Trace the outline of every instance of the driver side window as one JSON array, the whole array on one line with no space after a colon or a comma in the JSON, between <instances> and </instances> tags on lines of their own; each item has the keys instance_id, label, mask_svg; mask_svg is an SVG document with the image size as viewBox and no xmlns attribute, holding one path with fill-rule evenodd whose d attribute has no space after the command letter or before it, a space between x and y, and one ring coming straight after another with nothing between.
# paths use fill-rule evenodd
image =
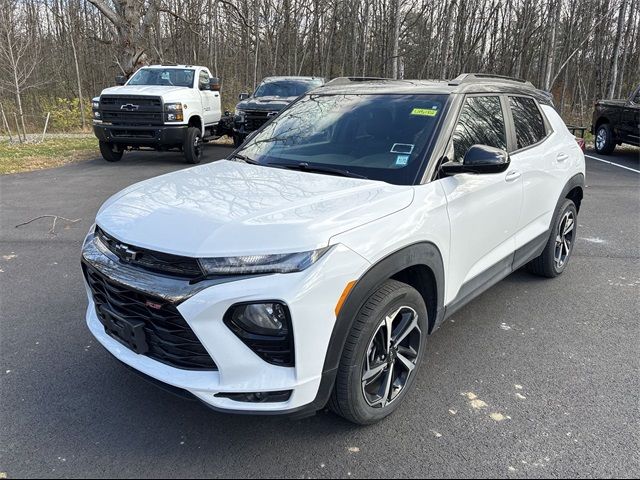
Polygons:
<instances>
[{"instance_id":1,"label":"driver side window","mask_svg":"<svg viewBox=\"0 0 640 480\"><path fill-rule=\"evenodd\" d=\"M201 71L199 75L199 87L202 88L204 87L206 90L209 83L209 76L206 71Z\"/></svg>"},{"instance_id":2,"label":"driver side window","mask_svg":"<svg viewBox=\"0 0 640 480\"><path fill-rule=\"evenodd\" d=\"M452 161L459 162L463 161L464 156L470 147L477 144L486 145L506 150L507 146L505 123L499 96L474 96L466 98L452 137L453 153Z\"/></svg>"}]
</instances>

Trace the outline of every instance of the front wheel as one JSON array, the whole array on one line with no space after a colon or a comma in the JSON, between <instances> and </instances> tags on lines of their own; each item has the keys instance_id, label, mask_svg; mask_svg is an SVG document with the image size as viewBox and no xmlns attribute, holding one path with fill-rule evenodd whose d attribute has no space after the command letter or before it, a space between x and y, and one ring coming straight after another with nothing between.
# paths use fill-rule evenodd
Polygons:
<instances>
[{"instance_id":1,"label":"front wheel","mask_svg":"<svg viewBox=\"0 0 640 480\"><path fill-rule=\"evenodd\" d=\"M101 141L100 140L99 145L100 153L105 160L109 162L116 162L121 160L124 152L123 148L115 144L107 142Z\"/></svg>"},{"instance_id":2,"label":"front wheel","mask_svg":"<svg viewBox=\"0 0 640 480\"><path fill-rule=\"evenodd\" d=\"M202 160L203 148L202 135L200 129L196 127L189 127L187 131L184 148L183 146L185 157L188 163L197 164Z\"/></svg>"},{"instance_id":3,"label":"front wheel","mask_svg":"<svg viewBox=\"0 0 640 480\"><path fill-rule=\"evenodd\" d=\"M597 153L604 154L611 154L614 150L616 145L612 130L609 124L603 124L598 127L594 144L596 149Z\"/></svg>"},{"instance_id":4,"label":"front wheel","mask_svg":"<svg viewBox=\"0 0 640 480\"><path fill-rule=\"evenodd\" d=\"M360 309L345 344L329 406L335 413L354 423L364 425L375 423L389 415L397 409L413 386L425 347L428 324L427 310L421 294L410 286L394 280L386 280Z\"/></svg>"},{"instance_id":5,"label":"front wheel","mask_svg":"<svg viewBox=\"0 0 640 480\"><path fill-rule=\"evenodd\" d=\"M541 255L533 260L527 265L527 269L534 274L550 278L553 278L563 273L571 256L577 236L577 208L572 200L566 199L559 210L554 220L551 233L547 243Z\"/></svg>"}]
</instances>

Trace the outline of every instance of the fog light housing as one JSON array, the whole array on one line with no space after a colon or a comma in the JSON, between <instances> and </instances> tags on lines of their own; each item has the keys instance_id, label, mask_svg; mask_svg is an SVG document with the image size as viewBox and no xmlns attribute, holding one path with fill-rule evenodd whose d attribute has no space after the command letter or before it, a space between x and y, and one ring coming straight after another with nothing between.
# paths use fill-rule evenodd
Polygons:
<instances>
[{"instance_id":1,"label":"fog light housing","mask_svg":"<svg viewBox=\"0 0 640 480\"><path fill-rule=\"evenodd\" d=\"M256 302L246 302L233 305L226 313L223 320L226 326L255 353L266 362L274 365L292 367L295 363L293 335L290 314L288 308L284 303L277 301L260 301Z\"/></svg>"}]
</instances>

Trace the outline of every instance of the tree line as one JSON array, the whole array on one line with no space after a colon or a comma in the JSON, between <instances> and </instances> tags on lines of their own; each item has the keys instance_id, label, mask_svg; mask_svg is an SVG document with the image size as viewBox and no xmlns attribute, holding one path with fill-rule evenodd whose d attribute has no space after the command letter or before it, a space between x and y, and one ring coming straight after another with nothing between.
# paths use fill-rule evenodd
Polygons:
<instances>
[{"instance_id":1,"label":"tree line","mask_svg":"<svg viewBox=\"0 0 640 480\"><path fill-rule=\"evenodd\" d=\"M36 117L53 110L60 124L76 128L88 121L89 99L111 84L116 74L130 75L140 66L152 63L172 63L206 65L222 80L225 107L231 110L239 92L253 89L262 77L270 75L361 76L450 79L463 72L485 72L528 79L538 87L553 93L557 107L567 122L587 124L595 99L626 97L640 81L640 27L639 0L404 0L0 0L0 100L6 111Z\"/></svg>"}]
</instances>

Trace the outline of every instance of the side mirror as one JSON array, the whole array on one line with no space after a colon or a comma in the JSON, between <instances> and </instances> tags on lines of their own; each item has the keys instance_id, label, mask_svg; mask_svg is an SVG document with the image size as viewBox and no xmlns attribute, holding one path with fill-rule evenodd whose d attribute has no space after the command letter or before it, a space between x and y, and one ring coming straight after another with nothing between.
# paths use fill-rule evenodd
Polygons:
<instances>
[{"instance_id":1,"label":"side mirror","mask_svg":"<svg viewBox=\"0 0 640 480\"><path fill-rule=\"evenodd\" d=\"M119 75L115 77L115 80L116 84L120 86L125 85L127 78L123 75Z\"/></svg>"},{"instance_id":2,"label":"side mirror","mask_svg":"<svg viewBox=\"0 0 640 480\"><path fill-rule=\"evenodd\" d=\"M506 171L510 163L510 159L508 153L501 149L484 145L474 145L466 152L462 163L452 162L444 163L441 167L442 171L448 176L463 173L485 174L498 173Z\"/></svg>"},{"instance_id":3,"label":"side mirror","mask_svg":"<svg viewBox=\"0 0 640 480\"><path fill-rule=\"evenodd\" d=\"M209 81L209 85L211 90L214 91L220 91L221 89L221 83L220 78L215 77L211 77Z\"/></svg>"},{"instance_id":4,"label":"side mirror","mask_svg":"<svg viewBox=\"0 0 640 480\"><path fill-rule=\"evenodd\" d=\"M249 98L249 93L245 92L241 93L240 93L238 98L239 98L240 101L244 100L248 98Z\"/></svg>"}]
</instances>

